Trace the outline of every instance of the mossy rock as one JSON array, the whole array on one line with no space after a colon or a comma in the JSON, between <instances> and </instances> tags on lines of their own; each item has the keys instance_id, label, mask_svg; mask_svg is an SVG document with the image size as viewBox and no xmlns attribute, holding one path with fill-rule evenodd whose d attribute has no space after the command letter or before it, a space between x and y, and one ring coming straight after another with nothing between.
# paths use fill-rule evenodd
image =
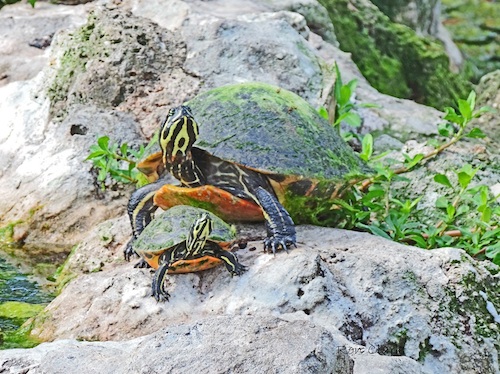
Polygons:
<instances>
[{"instance_id":1,"label":"mossy rock","mask_svg":"<svg viewBox=\"0 0 500 374\"><path fill-rule=\"evenodd\" d=\"M454 73L449 70L449 59L443 47L437 42L418 36L415 31L406 26L394 23L375 6L367 0L320 0L320 3L326 7L333 22L340 45L343 50L352 53L352 58L363 74L374 87L382 92L393 96L410 99L441 109L446 106L453 106L457 99L466 97L471 87L470 83L459 74Z\"/></svg>"}]
</instances>

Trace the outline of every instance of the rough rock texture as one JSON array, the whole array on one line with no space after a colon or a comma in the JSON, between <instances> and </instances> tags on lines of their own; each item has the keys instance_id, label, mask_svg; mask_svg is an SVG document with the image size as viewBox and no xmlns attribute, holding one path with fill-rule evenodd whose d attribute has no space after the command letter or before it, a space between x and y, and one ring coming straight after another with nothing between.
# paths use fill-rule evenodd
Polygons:
<instances>
[{"instance_id":1,"label":"rough rock texture","mask_svg":"<svg viewBox=\"0 0 500 374\"><path fill-rule=\"evenodd\" d=\"M498 145L498 139L500 139L500 70L497 70L482 77L477 88L479 95L477 99L477 107L487 106L493 109L493 111L486 113L475 122L492 140L497 140L493 145L495 148L494 144Z\"/></svg>"},{"instance_id":2,"label":"rough rock texture","mask_svg":"<svg viewBox=\"0 0 500 374\"><path fill-rule=\"evenodd\" d=\"M440 112L409 102L382 95L368 85L347 55L312 32L305 20L312 16L290 12L286 9L323 9L320 5L302 1L281 3L277 2L252 3L245 0L228 8L223 1L210 2L210 8L203 1L183 2L175 0L168 8L158 2L126 4L121 5L143 14L156 15L155 21L169 23L167 30L141 17L126 14L122 8L111 10L98 6L86 25L72 33L63 32L57 35L51 47L51 63L34 81L14 82L0 90L0 109L4 117L0 134L0 154L3 161L0 167L0 192L7 198L0 201L1 226L21 219L25 223L17 225L15 239L27 242L76 244L95 223L122 213L129 191L113 185L116 191L102 194L93 174L89 173L91 165L83 161L97 137L106 134L114 141L137 145L144 142L140 133L151 135L168 107L179 104L201 91L220 84L245 80L263 81L276 84L300 94L315 106L328 105L328 96L333 80L327 68L338 60L345 79L359 78L358 99L378 104L379 108L362 109L365 130L392 128L403 139L411 132L426 133L434 131ZM77 11L80 7L62 8ZM59 116L51 121L51 113Z\"/></svg>"},{"instance_id":3,"label":"rough rock texture","mask_svg":"<svg viewBox=\"0 0 500 374\"><path fill-rule=\"evenodd\" d=\"M408 26L417 32L417 34L436 38L442 42L447 52L453 67L457 70L463 65L463 57L458 48L441 22L441 0L405 0L396 2L384 0L371 0L375 5L393 21Z\"/></svg>"},{"instance_id":4,"label":"rough rock texture","mask_svg":"<svg viewBox=\"0 0 500 374\"><path fill-rule=\"evenodd\" d=\"M0 351L0 369L7 373L18 372L29 367L29 373L101 373L105 374L124 373L207 373L211 372L296 373L353 373L354 363L344 348L345 341L340 334L334 334L320 326L307 321L287 321L270 316L257 319L252 316L223 316L219 317L202 319L192 323L160 328L154 334L125 342L86 343L64 340L48 344L42 344L28 354L20 350L10 352L7 358ZM403 368L415 369L415 364L408 360L404 363Z\"/></svg>"},{"instance_id":5,"label":"rough rock texture","mask_svg":"<svg viewBox=\"0 0 500 374\"><path fill-rule=\"evenodd\" d=\"M7 6L1 9L0 14L0 87L14 81L31 79L47 64L49 56L46 50L50 45L54 33L62 29L70 30L85 23L87 10L84 6L79 6L68 9L66 7L56 6L47 2L38 2L35 10L26 1L20 3Z\"/></svg>"},{"instance_id":6,"label":"rough rock texture","mask_svg":"<svg viewBox=\"0 0 500 374\"><path fill-rule=\"evenodd\" d=\"M33 323L32 334L45 340L68 338L82 340L123 340L154 333L162 327L184 324L186 328L201 320L229 317L236 321L243 315L266 324L268 316L272 315L286 321L306 321L327 330L335 337L341 332L345 339L342 344L355 362L355 373L358 360L370 360L376 354L393 358L383 365L394 365L399 356L405 356L413 361L415 372L477 372L492 373L498 370L499 330L495 314L500 308L498 296L499 275L493 276L485 266L495 273L499 269L493 265L476 263L460 250L448 248L427 251L398 244L366 234L307 226L298 226L299 248L272 256L258 251L238 250L238 258L250 268L242 276L231 278L223 268L216 268L200 273L170 276L167 287L172 296L168 303L157 303L150 295L152 275L148 269L134 269L131 264L123 264L119 250L113 263L105 264L100 271L81 275L71 282ZM76 250L72 257L78 256L83 267L87 266L86 256L93 258L106 250L99 238L95 237ZM115 244L122 240L117 236L111 248L120 248ZM261 246L261 242L250 242L248 247ZM180 358L174 365L182 365L184 358ZM487 311L487 301L494 307Z\"/></svg>"},{"instance_id":7,"label":"rough rock texture","mask_svg":"<svg viewBox=\"0 0 500 374\"><path fill-rule=\"evenodd\" d=\"M397 97L410 98L416 101L438 108L452 105L455 97L466 97L471 85L460 75L450 72L449 65L449 59L442 46L430 40L420 37L412 30L406 26L391 22L389 18L368 0L319 0L327 9L334 25L339 42L342 49L352 53L352 57L370 83L380 91Z\"/></svg>"}]
</instances>

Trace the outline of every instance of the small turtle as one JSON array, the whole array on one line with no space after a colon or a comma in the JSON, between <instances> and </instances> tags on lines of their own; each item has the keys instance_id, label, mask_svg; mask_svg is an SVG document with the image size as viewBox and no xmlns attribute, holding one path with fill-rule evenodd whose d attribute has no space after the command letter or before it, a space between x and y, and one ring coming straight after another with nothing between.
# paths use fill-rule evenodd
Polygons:
<instances>
[{"instance_id":1,"label":"small turtle","mask_svg":"<svg viewBox=\"0 0 500 374\"><path fill-rule=\"evenodd\" d=\"M202 209L188 206L177 206L160 214L150 223L133 244L135 251L152 267L156 269L152 285L152 295L158 301L165 301L169 299L169 295L165 288L166 273L171 274L201 271L215 266L223 262L231 275L240 275L246 270L245 266L239 263L235 254L228 251L235 237L234 230L222 220L211 213Z\"/></svg>"},{"instance_id":2,"label":"small turtle","mask_svg":"<svg viewBox=\"0 0 500 374\"><path fill-rule=\"evenodd\" d=\"M341 138L337 131L300 97L284 89L261 83L247 83L220 87L199 95L183 106L171 109L162 124L159 133L160 152L153 154L137 166L154 182L134 192L129 201L128 210L134 237L144 229L157 207L167 209L179 204L202 207L229 221L266 221L267 237L264 242L264 249L274 251L281 246L285 250L297 241L294 223L309 223L333 227L343 215L338 205L332 202L348 184L349 178L370 173L369 169ZM157 178L169 173L181 183L181 187ZM133 254L129 245L125 251L126 258Z\"/></svg>"}]
</instances>

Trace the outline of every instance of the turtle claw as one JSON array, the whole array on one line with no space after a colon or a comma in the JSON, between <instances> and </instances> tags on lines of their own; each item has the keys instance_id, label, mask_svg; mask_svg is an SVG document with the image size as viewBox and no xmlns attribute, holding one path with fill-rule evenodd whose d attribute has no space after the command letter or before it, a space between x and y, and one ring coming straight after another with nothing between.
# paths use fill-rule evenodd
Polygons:
<instances>
[{"instance_id":1,"label":"turtle claw","mask_svg":"<svg viewBox=\"0 0 500 374\"><path fill-rule=\"evenodd\" d=\"M164 302L169 301L170 295L165 289L164 282L158 282L158 281L155 276L153 280L152 285L152 291L151 296L153 296L157 302Z\"/></svg>"},{"instance_id":2,"label":"turtle claw","mask_svg":"<svg viewBox=\"0 0 500 374\"><path fill-rule=\"evenodd\" d=\"M264 251L267 252L272 250L273 255L275 255L277 249L282 248L287 253L289 253L287 248L293 245L297 248L296 242L295 235L291 236L274 235L274 236L269 237L264 240Z\"/></svg>"},{"instance_id":3,"label":"turtle claw","mask_svg":"<svg viewBox=\"0 0 500 374\"><path fill-rule=\"evenodd\" d=\"M248 268L246 266L239 263L236 263L236 265L234 269L230 271L231 276L235 276L235 275L239 276L246 272Z\"/></svg>"},{"instance_id":4,"label":"turtle claw","mask_svg":"<svg viewBox=\"0 0 500 374\"><path fill-rule=\"evenodd\" d=\"M143 259L142 259L134 265L134 268L151 268L151 266Z\"/></svg>"},{"instance_id":5,"label":"turtle claw","mask_svg":"<svg viewBox=\"0 0 500 374\"><path fill-rule=\"evenodd\" d=\"M135 240L135 239L133 236L127 243L123 253L124 253L124 259L128 262L129 262L131 257L137 254L133 248L133 244Z\"/></svg>"}]
</instances>

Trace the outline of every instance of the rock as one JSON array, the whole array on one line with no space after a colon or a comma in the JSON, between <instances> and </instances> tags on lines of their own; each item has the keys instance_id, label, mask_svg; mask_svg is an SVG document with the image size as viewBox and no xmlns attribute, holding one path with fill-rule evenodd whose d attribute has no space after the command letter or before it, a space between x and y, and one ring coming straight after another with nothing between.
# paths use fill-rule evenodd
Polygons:
<instances>
[{"instance_id":1,"label":"rock","mask_svg":"<svg viewBox=\"0 0 500 374\"><path fill-rule=\"evenodd\" d=\"M66 340L41 345L28 353L21 350L15 350L6 355L0 352L0 368L7 372L15 372L30 367L30 373L60 373L67 372L70 359L72 368L77 368L79 373L104 373L201 372L276 372L297 373L312 372L353 373L353 361L344 348L345 341L340 334L334 334L323 328L307 321L287 321L271 316L256 318L252 316L222 316L202 319L194 323L178 325L158 329L154 334L122 343L115 342L89 343Z\"/></svg>"},{"instance_id":2,"label":"rock","mask_svg":"<svg viewBox=\"0 0 500 374\"><path fill-rule=\"evenodd\" d=\"M416 31L418 35L436 38L442 42L450 59L453 71L456 72L462 67L463 61L463 56L453 41L450 35L441 22L441 0L424 0L419 1L409 0L403 1L396 3L383 0L371 0L375 5L394 22L403 24L411 28Z\"/></svg>"},{"instance_id":3,"label":"rock","mask_svg":"<svg viewBox=\"0 0 500 374\"><path fill-rule=\"evenodd\" d=\"M226 317L235 320L249 315L258 325L271 315L287 321L301 321L324 329L334 336L342 333L344 341L336 340L336 344L345 347L350 358L354 360L354 373L358 364L368 369L379 354L387 358L378 365L395 365L395 357L414 372L493 372L498 369L499 331L493 315L485 308L488 300L492 311L500 309L497 293L499 282L498 266L474 262L462 250L445 248L428 251L399 244L366 234L311 226L297 226L299 248L291 250L289 254L279 253L275 257L255 251L238 250L238 258L250 268L241 276L231 278L225 270L219 267L204 272L169 276L167 286L172 296L168 303L157 303L150 295L152 275L148 269L135 269L129 264L120 264L123 260L119 252L113 263L106 263L99 272L84 274L74 279L32 324L34 336L46 340L62 339L93 340L125 340L155 333L161 327L183 326L187 328L201 320L219 321L221 330ZM82 257L95 255L80 248L73 255ZM87 243L87 247L102 247L95 238ZM248 247L261 246L260 242L250 242ZM253 360L260 362L259 353Z\"/></svg>"},{"instance_id":4,"label":"rock","mask_svg":"<svg viewBox=\"0 0 500 374\"><path fill-rule=\"evenodd\" d=\"M481 128L488 136L491 140L491 147L492 151L498 151L498 139L500 139L500 70L497 70L482 77L477 88L478 95L476 105L476 107L487 106L494 110L485 114L475 121L474 124Z\"/></svg>"},{"instance_id":5,"label":"rock","mask_svg":"<svg viewBox=\"0 0 500 374\"><path fill-rule=\"evenodd\" d=\"M49 41L54 33L62 29L70 30L85 23L87 9L83 6L72 7L70 11L64 7L54 5L48 2L38 2L35 9L25 1L7 6L0 10L0 34L2 38L0 45L0 87L12 82L20 80L27 80L35 77L48 62L49 56L43 49L32 46L38 40L45 39Z\"/></svg>"},{"instance_id":6,"label":"rock","mask_svg":"<svg viewBox=\"0 0 500 374\"><path fill-rule=\"evenodd\" d=\"M410 28L393 22L368 0L349 1L345 0L320 0L320 3L326 7L336 30L336 34L342 49L352 53L352 58L367 79L375 88L384 93L403 98L410 98L414 100L440 109L444 107L454 105L454 97L466 97L471 85L460 75L450 72L449 65L449 59L441 45L432 41L419 36Z\"/></svg>"}]
</instances>

